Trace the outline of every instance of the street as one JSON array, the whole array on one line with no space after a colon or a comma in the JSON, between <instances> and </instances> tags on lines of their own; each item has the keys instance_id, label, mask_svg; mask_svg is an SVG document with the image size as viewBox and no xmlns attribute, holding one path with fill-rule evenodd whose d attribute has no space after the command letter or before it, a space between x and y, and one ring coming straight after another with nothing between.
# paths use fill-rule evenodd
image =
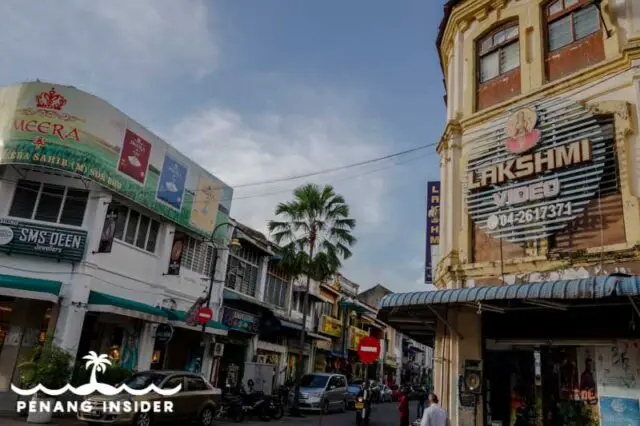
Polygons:
<instances>
[{"instance_id":1,"label":"street","mask_svg":"<svg viewBox=\"0 0 640 426\"><path fill-rule=\"evenodd\" d=\"M238 425L251 426L255 426L268 424L275 425L283 424L299 426L351 426L355 425L355 412L350 410L345 413L337 413L324 416L310 414L302 418L285 417L279 421L264 422L252 420L241 423ZM385 403L374 406L371 422L371 426L397 426L399 422L397 403ZM24 419L10 417L0 418L0 423L4 426L15 426L27 424ZM86 424L74 419L55 419L51 425L66 426L77 426ZM416 416L416 405L413 401L410 406L411 420L415 420ZM236 423L228 422L217 422L216 424L232 425Z\"/></svg>"}]
</instances>

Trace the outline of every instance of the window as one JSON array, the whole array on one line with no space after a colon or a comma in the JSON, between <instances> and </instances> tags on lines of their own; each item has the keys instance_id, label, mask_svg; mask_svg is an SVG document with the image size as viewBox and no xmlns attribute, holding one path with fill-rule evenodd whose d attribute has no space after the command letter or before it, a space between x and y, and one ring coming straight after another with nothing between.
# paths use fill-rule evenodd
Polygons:
<instances>
[{"instance_id":1,"label":"window","mask_svg":"<svg viewBox=\"0 0 640 426\"><path fill-rule=\"evenodd\" d=\"M187 391L193 392L194 391L201 391L208 390L208 386L207 385L202 378L198 377L187 377Z\"/></svg>"},{"instance_id":2,"label":"window","mask_svg":"<svg viewBox=\"0 0 640 426\"><path fill-rule=\"evenodd\" d=\"M550 3L547 7L548 35L548 50L552 52L569 45L599 31L600 29L600 17L598 7L590 0L557 0Z\"/></svg>"},{"instance_id":3,"label":"window","mask_svg":"<svg viewBox=\"0 0 640 426\"><path fill-rule=\"evenodd\" d=\"M155 253L156 246L160 223L135 210L129 208L123 205L116 205L117 216L116 225L114 234L114 238L125 242L152 253Z\"/></svg>"},{"instance_id":4,"label":"window","mask_svg":"<svg viewBox=\"0 0 640 426\"><path fill-rule=\"evenodd\" d=\"M182 386L181 391L180 389L181 392L185 391L184 380L184 376L173 376L167 380L163 386L163 389L173 389L178 386Z\"/></svg>"},{"instance_id":5,"label":"window","mask_svg":"<svg viewBox=\"0 0 640 426\"><path fill-rule=\"evenodd\" d=\"M200 274L208 276L210 275L213 258L213 246L208 242L197 240L191 237L187 237L185 242L181 266Z\"/></svg>"},{"instance_id":6,"label":"window","mask_svg":"<svg viewBox=\"0 0 640 426\"><path fill-rule=\"evenodd\" d=\"M330 317L334 316L333 315L333 306L331 303L327 302L320 302L322 303L318 303L316 308L319 315L326 315Z\"/></svg>"},{"instance_id":7,"label":"window","mask_svg":"<svg viewBox=\"0 0 640 426\"><path fill-rule=\"evenodd\" d=\"M89 191L52 184L23 180L18 180L9 213L10 216L75 226L82 225L87 204Z\"/></svg>"},{"instance_id":8,"label":"window","mask_svg":"<svg viewBox=\"0 0 640 426\"><path fill-rule=\"evenodd\" d=\"M280 307L284 308L286 303L286 299L288 291L289 278L285 272L274 262L269 262L266 280L265 297L265 302Z\"/></svg>"},{"instance_id":9,"label":"window","mask_svg":"<svg viewBox=\"0 0 640 426\"><path fill-rule=\"evenodd\" d=\"M259 273L259 268L262 258L262 253L247 245L243 245L241 249L237 252L229 254L226 280L225 286L245 294L255 297Z\"/></svg>"},{"instance_id":10,"label":"window","mask_svg":"<svg viewBox=\"0 0 640 426\"><path fill-rule=\"evenodd\" d=\"M480 83L484 83L518 68L520 64L519 33L518 23L514 22L501 27L480 40L478 45L479 67L479 79Z\"/></svg>"}]
</instances>

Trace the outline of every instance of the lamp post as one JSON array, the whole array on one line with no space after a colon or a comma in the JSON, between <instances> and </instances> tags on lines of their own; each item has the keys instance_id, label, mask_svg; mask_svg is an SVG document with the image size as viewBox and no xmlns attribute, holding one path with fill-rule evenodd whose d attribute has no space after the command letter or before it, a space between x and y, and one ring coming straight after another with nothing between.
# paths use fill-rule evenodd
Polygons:
<instances>
[{"instance_id":1,"label":"lamp post","mask_svg":"<svg viewBox=\"0 0 640 426\"><path fill-rule=\"evenodd\" d=\"M205 306L209 309L214 284L216 281L215 276L219 254L219 250L214 239L216 232L223 226L227 225L231 226L232 224L227 221L216 226L212 232L210 240L213 246L213 254L210 272L210 279L205 302ZM200 372L202 372L204 360L205 350L206 349L205 336L207 321L202 324L200 343L202 347L202 355L200 365ZM232 250L240 248L240 243L238 239L232 238L229 246L225 248Z\"/></svg>"}]
</instances>

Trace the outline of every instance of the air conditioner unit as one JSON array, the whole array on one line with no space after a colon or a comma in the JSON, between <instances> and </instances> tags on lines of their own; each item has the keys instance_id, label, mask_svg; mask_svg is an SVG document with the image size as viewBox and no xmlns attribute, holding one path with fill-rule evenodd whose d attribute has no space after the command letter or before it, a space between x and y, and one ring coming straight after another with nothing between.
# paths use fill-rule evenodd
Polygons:
<instances>
[{"instance_id":1,"label":"air conditioner unit","mask_svg":"<svg viewBox=\"0 0 640 426\"><path fill-rule=\"evenodd\" d=\"M257 358L257 363L262 364L266 364L266 355L258 355Z\"/></svg>"},{"instance_id":2,"label":"air conditioner unit","mask_svg":"<svg viewBox=\"0 0 640 426\"><path fill-rule=\"evenodd\" d=\"M223 356L224 348L224 344L222 343L215 343L214 348L214 357L219 357Z\"/></svg>"}]
</instances>

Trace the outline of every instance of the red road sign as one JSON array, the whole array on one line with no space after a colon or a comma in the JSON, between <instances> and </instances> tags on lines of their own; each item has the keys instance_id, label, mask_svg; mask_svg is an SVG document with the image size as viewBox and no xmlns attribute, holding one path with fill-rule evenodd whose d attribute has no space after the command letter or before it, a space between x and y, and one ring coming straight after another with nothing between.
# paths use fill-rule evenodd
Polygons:
<instances>
[{"instance_id":1,"label":"red road sign","mask_svg":"<svg viewBox=\"0 0 640 426\"><path fill-rule=\"evenodd\" d=\"M380 341L372 337L367 336L360 339L358 347L358 354L361 361L366 364L374 363L378 359L380 352Z\"/></svg>"},{"instance_id":2,"label":"red road sign","mask_svg":"<svg viewBox=\"0 0 640 426\"><path fill-rule=\"evenodd\" d=\"M207 307L201 307L197 312L196 317L197 321L201 324L205 324L213 318L213 313L211 308Z\"/></svg>"}]
</instances>

